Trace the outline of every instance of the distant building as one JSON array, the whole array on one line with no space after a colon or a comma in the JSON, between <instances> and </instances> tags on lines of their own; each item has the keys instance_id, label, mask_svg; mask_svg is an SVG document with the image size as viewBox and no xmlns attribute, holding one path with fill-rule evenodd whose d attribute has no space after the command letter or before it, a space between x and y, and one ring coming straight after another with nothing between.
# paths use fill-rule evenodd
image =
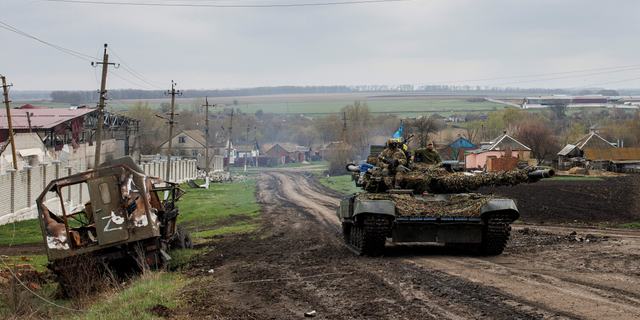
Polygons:
<instances>
[{"instance_id":1,"label":"distant building","mask_svg":"<svg viewBox=\"0 0 640 320\"><path fill-rule=\"evenodd\" d=\"M465 161L464 155L467 150L473 150L477 149L477 146L462 137L460 137L451 143L442 147L437 151L440 153L442 160L455 160L463 162Z\"/></svg>"},{"instance_id":2,"label":"distant building","mask_svg":"<svg viewBox=\"0 0 640 320\"><path fill-rule=\"evenodd\" d=\"M606 108L608 103L607 98L601 95L576 96L558 95L550 95L552 96L525 97L522 102L522 109L533 108L547 108L563 104L570 108L591 107Z\"/></svg>"},{"instance_id":3,"label":"distant building","mask_svg":"<svg viewBox=\"0 0 640 320\"><path fill-rule=\"evenodd\" d=\"M530 158L531 149L523 144L506 134L504 134L487 143L482 143L480 148L465 154L465 166L467 170L479 169L485 169L488 171L507 170L516 168L519 160L525 160ZM510 159L505 161L509 164L500 164L499 166L492 164L492 159L503 159L501 158ZM502 161L499 160L495 163Z\"/></svg>"}]
</instances>

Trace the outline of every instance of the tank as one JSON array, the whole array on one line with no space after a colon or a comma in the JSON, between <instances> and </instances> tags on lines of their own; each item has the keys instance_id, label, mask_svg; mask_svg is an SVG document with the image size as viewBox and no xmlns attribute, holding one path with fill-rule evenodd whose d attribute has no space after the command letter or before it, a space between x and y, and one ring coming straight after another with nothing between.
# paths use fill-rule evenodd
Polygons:
<instances>
[{"instance_id":1,"label":"tank","mask_svg":"<svg viewBox=\"0 0 640 320\"><path fill-rule=\"evenodd\" d=\"M555 174L554 170L534 167L495 172L483 173L453 172L442 167L417 164L408 165L410 171L396 176L400 189L388 189L383 180L382 172L376 157L370 156L363 165L347 164L347 170L352 172L352 178L363 191L342 198L337 213L342 225L344 241L348 248L360 255L379 256L383 254L385 244L387 237L394 243L436 242L471 250L482 255L498 255L502 253L510 236L511 223L519 218L519 212L514 200L501 198L497 196L474 193L477 189L486 186L511 186L523 183L533 183L545 178L552 178Z\"/></svg>"}]
</instances>

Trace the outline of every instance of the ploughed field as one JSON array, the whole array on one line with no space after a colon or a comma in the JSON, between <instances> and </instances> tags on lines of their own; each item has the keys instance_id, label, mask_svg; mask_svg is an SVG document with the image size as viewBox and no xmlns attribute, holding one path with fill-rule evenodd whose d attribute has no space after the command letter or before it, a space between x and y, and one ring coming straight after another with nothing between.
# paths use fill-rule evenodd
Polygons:
<instances>
[{"instance_id":1,"label":"ploughed field","mask_svg":"<svg viewBox=\"0 0 640 320\"><path fill-rule=\"evenodd\" d=\"M640 222L640 175L628 175L609 178L599 181L569 180L545 180L532 184L524 184L511 187L487 188L481 188L476 192L497 194L509 198L516 199L521 216L519 220L532 223L548 223L559 224L563 223L596 224L606 223L617 224Z\"/></svg>"},{"instance_id":2,"label":"ploughed field","mask_svg":"<svg viewBox=\"0 0 640 320\"><path fill-rule=\"evenodd\" d=\"M638 204L639 176L628 176L600 181L545 181L535 184L479 190L516 198L523 222L514 223L510 242L502 255L485 257L437 244L386 244L384 256L378 258L358 257L341 243L341 226L334 213L341 195L323 187L301 168L264 170L260 175L257 193L264 219L262 229L254 235L241 235L221 240L209 239L214 251L200 256L184 273L197 279L183 295L187 306L171 309L158 305L154 310L167 318L298 319L312 315L320 319L640 319L640 233L637 229L605 227L601 223L619 224L639 221Z\"/></svg>"}]
</instances>

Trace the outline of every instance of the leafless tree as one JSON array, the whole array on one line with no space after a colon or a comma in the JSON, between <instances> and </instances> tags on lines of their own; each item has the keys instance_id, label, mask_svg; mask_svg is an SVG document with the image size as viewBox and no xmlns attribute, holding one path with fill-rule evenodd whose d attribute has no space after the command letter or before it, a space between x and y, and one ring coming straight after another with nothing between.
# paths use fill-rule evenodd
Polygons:
<instances>
[{"instance_id":1,"label":"leafless tree","mask_svg":"<svg viewBox=\"0 0 640 320\"><path fill-rule=\"evenodd\" d=\"M555 135L553 129L545 123L541 121L532 121L524 124L520 127L516 136L515 137L518 141L531 148L531 152L534 157L539 160L550 160L561 150L562 146L559 137Z\"/></svg>"},{"instance_id":2,"label":"leafless tree","mask_svg":"<svg viewBox=\"0 0 640 320\"><path fill-rule=\"evenodd\" d=\"M478 142L482 133L483 126L483 122L479 120L472 120L474 121L467 122L467 125L463 134L464 138L468 140L469 142L474 143L474 144Z\"/></svg>"},{"instance_id":3,"label":"leafless tree","mask_svg":"<svg viewBox=\"0 0 640 320\"><path fill-rule=\"evenodd\" d=\"M425 147L430 138L431 135L434 135L441 130L443 126L441 121L435 119L424 115L414 120L408 121L407 120L406 125L408 132L414 134L414 139L418 144L419 147Z\"/></svg>"}]
</instances>

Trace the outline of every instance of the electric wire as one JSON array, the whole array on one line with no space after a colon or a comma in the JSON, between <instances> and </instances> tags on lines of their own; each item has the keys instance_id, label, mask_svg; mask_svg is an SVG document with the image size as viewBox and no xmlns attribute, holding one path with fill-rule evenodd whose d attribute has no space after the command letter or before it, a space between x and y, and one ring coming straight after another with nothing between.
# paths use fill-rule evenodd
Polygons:
<instances>
[{"instance_id":1,"label":"electric wire","mask_svg":"<svg viewBox=\"0 0 640 320\"><path fill-rule=\"evenodd\" d=\"M121 76L114 72L111 72L110 74L119 78L134 85L135 85L148 90L154 90L137 83L136 83Z\"/></svg>"},{"instance_id":2,"label":"electric wire","mask_svg":"<svg viewBox=\"0 0 640 320\"><path fill-rule=\"evenodd\" d=\"M47 42L20 30L5 23L0 20L0 27L7 30L18 34L32 39L42 43L62 52L63 52L78 58L92 63L92 57L88 55L75 51Z\"/></svg>"},{"instance_id":3,"label":"electric wire","mask_svg":"<svg viewBox=\"0 0 640 320\"><path fill-rule=\"evenodd\" d=\"M0 260L5 267L5 270L9 271L15 280L17 280L24 288L37 297L42 300L49 304L69 311L84 312L98 312L94 310L86 310L74 309L63 306L50 301L36 293L23 283L11 269L4 260L0 254ZM9 249L11 247L15 238L16 232L15 223L16 223L14 218L13 223L13 234L9 245Z\"/></svg>"},{"instance_id":4,"label":"electric wire","mask_svg":"<svg viewBox=\"0 0 640 320\"><path fill-rule=\"evenodd\" d=\"M451 83L470 82L499 80L508 79L524 78L535 77L549 76L565 74L580 73L596 71L606 70L628 68L632 68L627 70L619 70L622 71L634 70L640 67L640 64L634 64L636 65L631 65L615 67L611 67L581 70L551 73L544 74L528 75L515 76L503 77L489 78L477 79L459 80L449 81L445 81L426 83L419 83L414 85L423 85L436 84Z\"/></svg>"},{"instance_id":5,"label":"electric wire","mask_svg":"<svg viewBox=\"0 0 640 320\"><path fill-rule=\"evenodd\" d=\"M402 2L415 1L413 0L371 0L349 1L343 1L320 3L319 2L313 3L289 4L276 4L254 5L229 5L207 4L178 4L160 3L122 2L94 1L82 0L44 0L51 2L63 2L67 3L90 4L116 5L139 6L171 7L202 7L225 8L257 8L292 7L307 7L330 6L340 5L363 4L381 3L390 2Z\"/></svg>"},{"instance_id":6,"label":"electric wire","mask_svg":"<svg viewBox=\"0 0 640 320\"><path fill-rule=\"evenodd\" d=\"M108 47L108 50L114 54L126 68L122 66L123 70L124 70L130 73L137 78L150 85L158 89L162 90L164 89L154 84L161 84L161 83L153 81L143 76L139 73L137 72L131 67L120 57L117 54L111 47Z\"/></svg>"}]
</instances>

